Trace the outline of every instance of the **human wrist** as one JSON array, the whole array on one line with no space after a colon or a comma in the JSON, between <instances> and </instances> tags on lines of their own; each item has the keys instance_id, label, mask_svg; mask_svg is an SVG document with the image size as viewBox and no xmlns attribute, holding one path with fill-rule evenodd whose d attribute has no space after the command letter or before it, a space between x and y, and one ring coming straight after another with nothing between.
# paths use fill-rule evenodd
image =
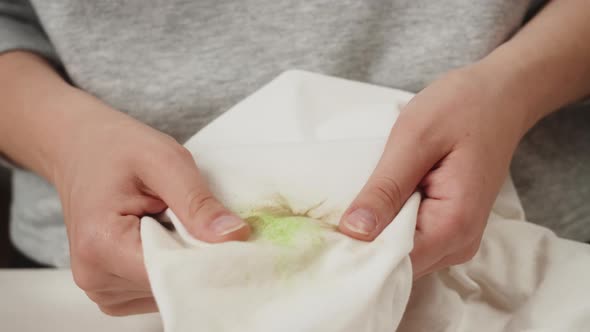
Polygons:
<instances>
[{"instance_id":1,"label":"human wrist","mask_svg":"<svg viewBox=\"0 0 590 332\"><path fill-rule=\"evenodd\" d=\"M542 98L534 95L534 91L527 88L528 84L527 80L524 76L526 72L517 68L509 68L501 62L491 61L485 59L461 69L471 82L481 88L486 90L484 94L487 98L485 102L489 103L494 112L506 122L506 125L510 125L514 127L518 135L522 136L540 120L549 113L551 109L542 103Z\"/></svg>"},{"instance_id":2,"label":"human wrist","mask_svg":"<svg viewBox=\"0 0 590 332\"><path fill-rule=\"evenodd\" d=\"M19 153L24 167L28 168L42 176L51 183L55 184L56 170L62 166L62 161L70 148L70 144L75 138L75 119L80 109L80 105L72 96L76 94L73 87L65 86L53 86L50 92L37 96L30 108L35 110L36 116L25 116L20 122L25 128L29 128L30 132L27 138L27 146L20 149Z\"/></svg>"},{"instance_id":3,"label":"human wrist","mask_svg":"<svg viewBox=\"0 0 590 332\"><path fill-rule=\"evenodd\" d=\"M559 80L552 76L551 64L546 62L542 57L535 59L526 59L518 55L514 46L505 44L472 66L481 76L486 77L495 85L501 99L512 107L525 115L525 126L527 130L534 126L540 120L571 101L567 99L556 89L552 88Z\"/></svg>"},{"instance_id":4,"label":"human wrist","mask_svg":"<svg viewBox=\"0 0 590 332\"><path fill-rule=\"evenodd\" d=\"M47 167L46 172L46 178L57 187L71 171L71 166L85 154L92 153L91 137L109 122L109 113L116 112L93 96L74 87L69 87L50 102L52 118L44 136L52 138L52 142L48 144L41 144L40 150L43 161Z\"/></svg>"},{"instance_id":5,"label":"human wrist","mask_svg":"<svg viewBox=\"0 0 590 332\"><path fill-rule=\"evenodd\" d=\"M3 102L0 108L0 115L3 121L0 122L0 150L16 164L24 168L32 170L51 182L51 178L53 159L53 151L59 148L59 138L61 131L66 130L66 124L61 122L63 118L57 110L66 108L60 106L67 105L68 96L72 94L75 89L66 83L49 63L39 56L30 52L15 51L0 55L0 98Z\"/></svg>"}]
</instances>

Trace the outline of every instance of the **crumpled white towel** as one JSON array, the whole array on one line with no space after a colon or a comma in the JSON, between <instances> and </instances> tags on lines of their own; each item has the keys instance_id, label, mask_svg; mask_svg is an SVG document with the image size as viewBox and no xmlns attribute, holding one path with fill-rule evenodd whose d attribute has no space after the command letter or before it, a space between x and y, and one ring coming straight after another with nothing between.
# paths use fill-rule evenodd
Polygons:
<instances>
[{"instance_id":1,"label":"crumpled white towel","mask_svg":"<svg viewBox=\"0 0 590 332\"><path fill-rule=\"evenodd\" d=\"M285 73L226 113L194 136L185 146L193 152L213 191L224 204L243 216L259 215L258 225L270 214L306 216L282 221L286 228L259 229L252 241L210 245L191 238L173 213L167 212L178 232L169 232L148 216L142 220L141 231L146 267L166 331L323 331L462 331L586 331L590 325L590 250L585 245L559 239L545 229L523 222L523 212L511 182L507 182L496 202L480 251L472 262L445 270L424 279L412 286L409 253L411 249L419 197L415 194L388 228L372 244L356 241L336 232L333 226L375 166L390 128L403 104L411 98L409 93L298 71Z\"/></svg>"}]
</instances>

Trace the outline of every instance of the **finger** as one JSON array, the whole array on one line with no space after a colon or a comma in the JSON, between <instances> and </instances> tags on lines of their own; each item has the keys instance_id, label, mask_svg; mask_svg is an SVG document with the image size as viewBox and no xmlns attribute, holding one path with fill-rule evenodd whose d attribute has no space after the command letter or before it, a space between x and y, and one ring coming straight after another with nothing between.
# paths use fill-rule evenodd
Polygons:
<instances>
[{"instance_id":1,"label":"finger","mask_svg":"<svg viewBox=\"0 0 590 332\"><path fill-rule=\"evenodd\" d=\"M94 302L101 306L111 306L128 302L132 300L152 297L152 294L150 292L140 291L132 291L124 290L118 289L120 290L96 291L86 292L87 296Z\"/></svg>"},{"instance_id":2,"label":"finger","mask_svg":"<svg viewBox=\"0 0 590 332\"><path fill-rule=\"evenodd\" d=\"M119 216L108 221L107 230L104 236L103 242L98 245L102 247L99 254L103 269L110 272L112 275L121 279L116 285L112 281L106 288L102 288L103 291L117 289L125 289L129 291L150 291L150 286L145 267L143 257L140 234L140 222L139 217L132 215L126 216Z\"/></svg>"},{"instance_id":3,"label":"finger","mask_svg":"<svg viewBox=\"0 0 590 332\"><path fill-rule=\"evenodd\" d=\"M158 311L156 303L153 297L149 297L147 298L135 299L130 301L113 305L99 306L101 311L106 314L112 316L123 316L149 313Z\"/></svg>"},{"instance_id":4,"label":"finger","mask_svg":"<svg viewBox=\"0 0 590 332\"><path fill-rule=\"evenodd\" d=\"M149 284L144 266L139 230L140 225L138 217L132 215L122 216L116 213L102 217L100 220L91 220L85 223L83 227L75 228L75 236L71 236L72 268L74 280L79 287L86 291L96 291L118 289L149 291Z\"/></svg>"},{"instance_id":5,"label":"finger","mask_svg":"<svg viewBox=\"0 0 590 332\"><path fill-rule=\"evenodd\" d=\"M179 145L164 162L159 160L149 163L144 163L140 167L140 177L145 184L164 200L179 218L189 233L199 239L209 242L221 242L233 240L246 240L250 233L250 228L244 221L224 207L213 195L208 188L205 180L201 175L190 153Z\"/></svg>"},{"instance_id":6,"label":"finger","mask_svg":"<svg viewBox=\"0 0 590 332\"><path fill-rule=\"evenodd\" d=\"M419 273L434 265L447 255L463 247L460 238L462 234L458 234L456 230L455 223L456 215L460 213L461 209L456 209L452 201L441 199L428 198L422 201L418 211L416 232L414 238L414 246L410 256L412 260L414 271Z\"/></svg>"},{"instance_id":7,"label":"finger","mask_svg":"<svg viewBox=\"0 0 590 332\"><path fill-rule=\"evenodd\" d=\"M413 280L415 281L442 269L448 266L449 265L445 265L445 262L448 256L445 256L435 263L433 265L424 267L421 269L418 268L413 266Z\"/></svg>"},{"instance_id":8,"label":"finger","mask_svg":"<svg viewBox=\"0 0 590 332\"><path fill-rule=\"evenodd\" d=\"M467 223L461 220L464 210L452 200L426 198L419 207L417 225L414 241L414 247L410 255L412 262L414 274L418 276L432 270L433 266L449 262L457 264L453 261L445 260L445 257L452 256L451 260L456 256L466 252L466 248L470 248L467 252L472 252L470 245L475 242L473 239L471 229L461 226Z\"/></svg>"},{"instance_id":9,"label":"finger","mask_svg":"<svg viewBox=\"0 0 590 332\"><path fill-rule=\"evenodd\" d=\"M167 206L165 202L158 198L149 196L139 191L139 190L131 195L124 195L116 201L119 206L115 206L115 211L120 211L121 214L126 215L144 216L145 215L154 215L163 212Z\"/></svg>"},{"instance_id":10,"label":"finger","mask_svg":"<svg viewBox=\"0 0 590 332\"><path fill-rule=\"evenodd\" d=\"M415 120L411 112L407 111L400 116L393 129L386 145L385 150L376 168L361 191L344 214L339 227L342 232L352 237L362 240L372 240L392 221L423 177L447 152L447 147L440 141L434 140L426 134L420 134L419 128L414 124Z\"/></svg>"},{"instance_id":11,"label":"finger","mask_svg":"<svg viewBox=\"0 0 590 332\"><path fill-rule=\"evenodd\" d=\"M152 296L146 270L144 266L139 229L140 225L138 217L131 215L127 216L117 216L109 218L100 223L89 223L101 226L94 229L87 230L88 234L76 243L84 243L84 246L77 245L75 252L82 253L73 257L72 262L72 268L76 284L85 291L89 297L99 305L112 304L140 297Z\"/></svg>"},{"instance_id":12,"label":"finger","mask_svg":"<svg viewBox=\"0 0 590 332\"><path fill-rule=\"evenodd\" d=\"M89 268L91 267L86 267L86 272L82 272L82 275L87 275L81 277L79 270L74 273L76 284L87 293L94 292L119 292L123 290L131 292L146 292L149 290L143 285L139 285L134 282L124 278L117 274L106 272L102 266L100 267L101 271L96 270L97 265L93 265L94 269Z\"/></svg>"},{"instance_id":13,"label":"finger","mask_svg":"<svg viewBox=\"0 0 590 332\"><path fill-rule=\"evenodd\" d=\"M479 242L475 241L476 242L472 243L453 254L448 255L443 257L437 262L432 265L422 269L423 270L414 269L414 280L417 280L423 277L438 271L442 270L451 266L457 265L465 263L474 257L479 247Z\"/></svg>"}]
</instances>

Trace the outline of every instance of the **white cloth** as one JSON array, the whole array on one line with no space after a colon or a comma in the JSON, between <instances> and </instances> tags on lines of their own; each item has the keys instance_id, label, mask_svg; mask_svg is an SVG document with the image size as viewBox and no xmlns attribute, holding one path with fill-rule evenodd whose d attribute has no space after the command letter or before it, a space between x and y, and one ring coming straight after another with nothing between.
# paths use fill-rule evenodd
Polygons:
<instances>
[{"instance_id":1,"label":"white cloth","mask_svg":"<svg viewBox=\"0 0 590 332\"><path fill-rule=\"evenodd\" d=\"M196 331L307 331L338 332L426 331L587 331L590 326L590 252L589 246L560 239L547 230L526 222L514 188L508 179L496 202L479 252L472 262L436 273L412 285L409 254L411 250L419 198L415 193L399 215L374 242L366 243L348 238L327 225L334 225L376 165L386 137L400 109L412 96L405 92L298 71L285 73L240 103L194 136L186 145L194 154L214 193L226 206L244 216L262 208L285 206L294 214L303 214L314 220L294 233L295 239L286 243L270 241L263 236L244 242L206 244L190 237L174 214L166 211L179 233L169 232L148 216L142 220L141 231L146 267L166 332Z\"/></svg>"}]
</instances>

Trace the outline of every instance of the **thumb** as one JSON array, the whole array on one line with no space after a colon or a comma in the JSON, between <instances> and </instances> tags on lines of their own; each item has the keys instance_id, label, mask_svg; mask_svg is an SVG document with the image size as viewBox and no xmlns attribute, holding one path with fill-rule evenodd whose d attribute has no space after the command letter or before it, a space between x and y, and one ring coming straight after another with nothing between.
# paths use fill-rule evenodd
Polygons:
<instances>
[{"instance_id":1,"label":"thumb","mask_svg":"<svg viewBox=\"0 0 590 332\"><path fill-rule=\"evenodd\" d=\"M179 145L179 152L165 158L161 163L145 163L142 170L141 179L144 184L167 204L178 217L188 232L198 239L208 242L222 242L236 240L246 240L250 233L250 228L244 221L227 209L215 198L209 189L205 180L199 171L191 154L183 147Z\"/></svg>"},{"instance_id":2,"label":"thumb","mask_svg":"<svg viewBox=\"0 0 590 332\"><path fill-rule=\"evenodd\" d=\"M380 161L365 185L344 214L340 222L339 228L341 232L359 240L371 241L377 237L381 232L395 217L405 202L415 190L421 180L426 174L443 156L444 151L438 142L434 142L426 135L420 135L413 125L401 115L393 128Z\"/></svg>"}]
</instances>

